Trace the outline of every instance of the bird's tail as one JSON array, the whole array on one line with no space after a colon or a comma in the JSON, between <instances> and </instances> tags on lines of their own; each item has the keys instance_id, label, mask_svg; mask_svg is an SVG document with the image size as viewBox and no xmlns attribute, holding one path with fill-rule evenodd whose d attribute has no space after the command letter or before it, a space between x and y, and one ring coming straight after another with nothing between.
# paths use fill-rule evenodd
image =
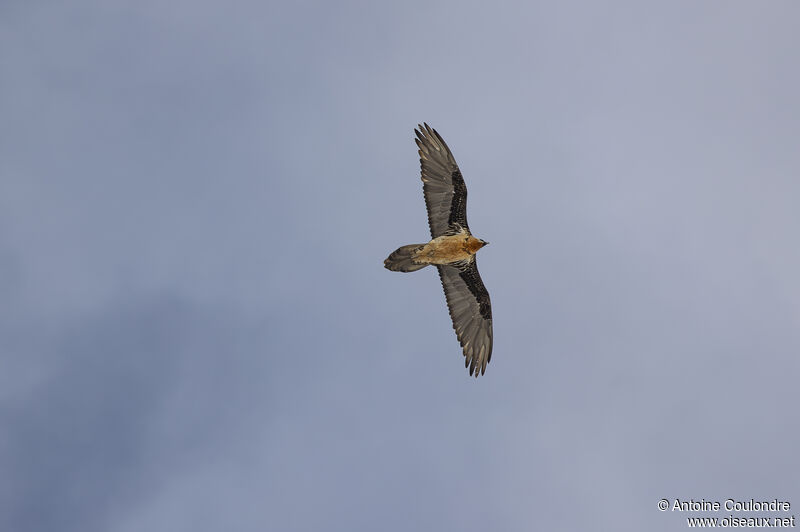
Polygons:
<instances>
[{"instance_id":1,"label":"bird's tail","mask_svg":"<svg viewBox=\"0 0 800 532\"><path fill-rule=\"evenodd\" d=\"M417 263L413 259L417 251L423 248L425 244L414 244L400 247L392 253L389 256L384 262L384 267L392 271L412 272L423 268L429 264Z\"/></svg>"}]
</instances>

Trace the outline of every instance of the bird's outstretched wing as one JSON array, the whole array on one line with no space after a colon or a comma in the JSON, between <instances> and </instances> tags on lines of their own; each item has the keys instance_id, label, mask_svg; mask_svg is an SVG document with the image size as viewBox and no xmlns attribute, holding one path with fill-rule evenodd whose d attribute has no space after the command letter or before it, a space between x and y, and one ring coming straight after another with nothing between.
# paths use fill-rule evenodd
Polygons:
<instances>
[{"instance_id":1,"label":"bird's outstretched wing","mask_svg":"<svg viewBox=\"0 0 800 532\"><path fill-rule=\"evenodd\" d=\"M466 215L467 190L461 173L450 150L438 132L426 124L418 126L415 131L421 167L421 175L431 234L433 238L446 234L460 231L460 227L468 230Z\"/></svg>"},{"instance_id":2,"label":"bird's outstretched wing","mask_svg":"<svg viewBox=\"0 0 800 532\"><path fill-rule=\"evenodd\" d=\"M474 257L463 266L451 265L439 265L438 269L455 331L462 347L465 358L465 366L469 367L470 375L484 374L487 363L491 360L493 338L491 304L489 295L480 277Z\"/></svg>"}]
</instances>

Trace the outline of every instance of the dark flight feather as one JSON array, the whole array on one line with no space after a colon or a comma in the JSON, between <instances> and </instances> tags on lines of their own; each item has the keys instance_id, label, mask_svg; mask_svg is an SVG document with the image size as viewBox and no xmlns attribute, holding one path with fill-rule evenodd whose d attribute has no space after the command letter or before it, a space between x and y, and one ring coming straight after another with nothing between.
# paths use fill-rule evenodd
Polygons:
<instances>
[{"instance_id":1,"label":"dark flight feather","mask_svg":"<svg viewBox=\"0 0 800 532\"><path fill-rule=\"evenodd\" d=\"M436 130L425 124L415 129L416 137L415 141L419 150L423 188L431 234L433 238L454 232L454 227L457 225L469 230L466 215L467 190L463 178L452 153L445 142Z\"/></svg>"},{"instance_id":2,"label":"dark flight feather","mask_svg":"<svg viewBox=\"0 0 800 532\"><path fill-rule=\"evenodd\" d=\"M477 376L484 373L487 364L491 359L493 340L492 318L490 297L480 277L474 257L467 265L445 265L437 266L455 331L462 347L465 358L465 366L469 367L470 375Z\"/></svg>"}]
</instances>

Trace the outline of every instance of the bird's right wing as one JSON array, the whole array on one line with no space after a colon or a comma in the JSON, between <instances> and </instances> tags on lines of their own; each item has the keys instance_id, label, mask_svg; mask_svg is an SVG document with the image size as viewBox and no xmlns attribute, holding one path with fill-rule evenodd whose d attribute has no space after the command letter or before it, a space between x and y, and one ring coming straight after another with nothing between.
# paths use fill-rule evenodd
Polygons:
<instances>
[{"instance_id":1,"label":"bird's right wing","mask_svg":"<svg viewBox=\"0 0 800 532\"><path fill-rule=\"evenodd\" d=\"M467 189L460 171L450 150L438 132L426 124L418 126L415 131L421 167L421 176L429 223L432 238L460 231L460 227L468 230L466 214Z\"/></svg>"},{"instance_id":2,"label":"bird's right wing","mask_svg":"<svg viewBox=\"0 0 800 532\"><path fill-rule=\"evenodd\" d=\"M489 295L480 277L474 257L462 266L448 265L437 266L439 271L453 325L465 357L465 366L469 367L470 375L477 376L484 373L487 364L491 359L493 338L491 304Z\"/></svg>"}]
</instances>

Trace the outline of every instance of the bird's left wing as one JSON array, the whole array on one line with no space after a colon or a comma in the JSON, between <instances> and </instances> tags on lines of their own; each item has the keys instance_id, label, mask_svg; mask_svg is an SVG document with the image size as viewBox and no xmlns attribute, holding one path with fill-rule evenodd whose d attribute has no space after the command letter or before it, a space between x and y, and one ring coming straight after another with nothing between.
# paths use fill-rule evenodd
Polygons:
<instances>
[{"instance_id":1,"label":"bird's left wing","mask_svg":"<svg viewBox=\"0 0 800 532\"><path fill-rule=\"evenodd\" d=\"M432 238L461 231L462 228L468 230L466 215L467 189L460 171L452 153L438 132L426 124L420 126L415 130L421 169L421 176L429 223Z\"/></svg>"},{"instance_id":2,"label":"bird's left wing","mask_svg":"<svg viewBox=\"0 0 800 532\"><path fill-rule=\"evenodd\" d=\"M474 257L462 265L439 265L438 269L455 331L462 347L465 358L465 366L469 367L470 375L484 374L487 363L491 360L493 338L491 304L489 295L480 277Z\"/></svg>"}]
</instances>

